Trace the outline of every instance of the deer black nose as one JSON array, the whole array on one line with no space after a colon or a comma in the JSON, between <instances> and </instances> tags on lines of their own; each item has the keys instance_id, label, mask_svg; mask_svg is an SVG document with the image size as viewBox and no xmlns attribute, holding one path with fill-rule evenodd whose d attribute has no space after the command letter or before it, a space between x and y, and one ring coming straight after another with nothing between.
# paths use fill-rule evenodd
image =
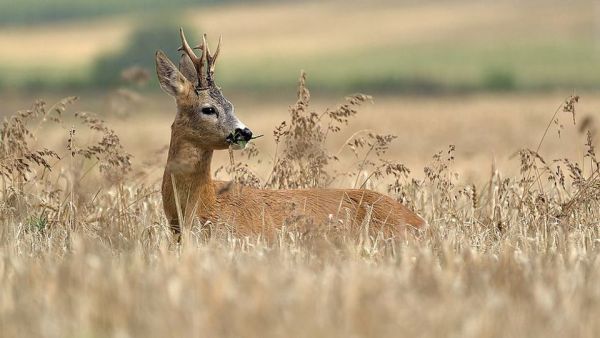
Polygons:
<instances>
[{"instance_id":1,"label":"deer black nose","mask_svg":"<svg viewBox=\"0 0 600 338\"><path fill-rule=\"evenodd\" d=\"M251 140L253 135L250 129L249 128L245 128L241 129L242 128L237 128L235 131L237 135L239 135L243 140L247 142Z\"/></svg>"}]
</instances>

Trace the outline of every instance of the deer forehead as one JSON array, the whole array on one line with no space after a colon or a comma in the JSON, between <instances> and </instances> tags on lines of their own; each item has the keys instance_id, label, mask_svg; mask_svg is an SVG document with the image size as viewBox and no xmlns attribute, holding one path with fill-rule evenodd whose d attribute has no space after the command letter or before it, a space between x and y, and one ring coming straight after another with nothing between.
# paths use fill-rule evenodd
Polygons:
<instances>
[{"instance_id":1,"label":"deer forehead","mask_svg":"<svg viewBox=\"0 0 600 338\"><path fill-rule=\"evenodd\" d=\"M223 112L227 112L233 110L233 106L229 100L227 100L217 88L209 88L211 89L201 90L196 92L192 92L187 99L191 106L204 107L211 106L216 108Z\"/></svg>"}]
</instances>

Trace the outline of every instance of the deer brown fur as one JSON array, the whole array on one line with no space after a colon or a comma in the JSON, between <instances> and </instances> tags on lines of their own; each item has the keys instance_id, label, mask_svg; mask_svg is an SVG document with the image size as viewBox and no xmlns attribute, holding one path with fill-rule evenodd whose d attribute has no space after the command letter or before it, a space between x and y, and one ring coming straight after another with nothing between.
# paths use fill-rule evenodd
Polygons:
<instances>
[{"instance_id":1,"label":"deer brown fur","mask_svg":"<svg viewBox=\"0 0 600 338\"><path fill-rule=\"evenodd\" d=\"M177 113L171 129L171 140L167 163L163 176L162 191L165 212L174 232L178 234L181 228L196 220L218 224L226 223L234 226L235 232L241 235L262 234L271 237L275 230L283 226L307 227L312 226L338 226L345 222L345 226L359 225L367 221L370 229L383 232L389 236L401 236L408 230L423 228L426 224L422 218L397 201L374 191L359 189L326 189L280 190L258 189L229 182L213 181L211 175L211 162L214 151L242 145L251 140L252 134L235 116L233 106L223 95L213 80L214 64L220 48L220 40L215 55L211 55L205 37L202 45L195 48L201 50L202 56L198 58L188 44L181 29L182 48L183 54L178 68L159 50L156 55L157 72L161 88L176 99Z\"/></svg>"}]
</instances>

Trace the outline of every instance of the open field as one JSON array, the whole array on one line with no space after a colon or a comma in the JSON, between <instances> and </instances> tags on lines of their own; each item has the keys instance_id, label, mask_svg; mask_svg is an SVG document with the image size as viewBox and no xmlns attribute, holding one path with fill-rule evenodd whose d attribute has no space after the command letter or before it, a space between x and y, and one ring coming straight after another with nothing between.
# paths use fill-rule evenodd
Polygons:
<instances>
[{"instance_id":1,"label":"open field","mask_svg":"<svg viewBox=\"0 0 600 338\"><path fill-rule=\"evenodd\" d=\"M53 13L50 3L25 11L0 0L0 8L10 8L28 19L0 21L0 181L0 338L27 337L461 337L600 337L600 160L597 155L600 102L600 6L594 1L342 1L232 3L186 7L190 0L180 0L172 11L158 1L82 3L65 13ZM395 198L424 217L430 226L414 237L388 238L372 229L368 217L357 230L347 225L348 218L299 230L304 224L297 215L269 241L262 232L245 238L236 233L236 224L196 222L184 230L182 243L174 241L162 208L160 189L175 109L173 101L158 89L152 64L157 36L153 30L140 64L151 72L150 82L102 84L93 76L99 57L127 52L130 35L172 16L173 45L178 45L177 26L208 33L211 41L222 33L224 43L216 73L217 82L234 105L236 114L259 138L251 142L259 153L217 151L211 168L217 178L281 189L272 178L274 160L286 152L285 142L276 143L273 130L290 117L300 68L307 70L312 109L327 127L327 108L334 109L355 91L373 95L339 132L328 132L322 144L306 136L307 148L329 155L327 164L313 164L333 179L311 180L290 171L287 178L302 186L349 188L362 185ZM368 146L351 148L352 141L373 142L368 133L396 135L381 154ZM405 175L384 169L401 163L411 170ZM59 0L56 10L75 4L75 0ZM291 158L295 168L307 167L305 159Z\"/></svg>"},{"instance_id":2,"label":"open field","mask_svg":"<svg viewBox=\"0 0 600 338\"><path fill-rule=\"evenodd\" d=\"M593 1L559 2L496 2L458 1L421 3L381 1L377 2L338 2L242 4L194 8L184 11L162 11L160 19L144 12L135 20L128 16L114 16L27 26L9 26L0 28L0 82L6 86L94 86L92 70L98 57L126 47L132 31L172 16L174 22L171 29L175 41L179 24L199 32L206 32L214 39L222 33L224 42L218 78L226 88L260 92L284 88L293 91L293 82L300 67L312 74L313 88L339 92L356 91L420 92L565 88L597 88L600 81L600 72L595 71L598 60L598 8ZM152 67L152 51L157 48L175 49L176 43L172 46L153 46L142 63L146 67Z\"/></svg>"},{"instance_id":3,"label":"open field","mask_svg":"<svg viewBox=\"0 0 600 338\"><path fill-rule=\"evenodd\" d=\"M417 178L423 176L422 168L430 161L433 154L451 144L456 146L457 161L455 165L462 178L472 180L485 180L493 163L507 174L515 174L520 166L518 159L512 156L520 149L526 147L535 148L558 105L572 93L566 91L541 94L495 94L438 97L418 96L393 97L383 95L374 97L372 102L361 107L361 113L352 120L346 130L331 137L328 145L333 149L340 149L343 159L351 155L350 149L342 147L348 138L356 133L372 131L377 133L394 134L398 138L392 143L388 157L406 164ZM134 163L141 163L149 160L165 163L167 153L155 153L168 146L170 127L174 117L174 104L166 94L143 95L143 101L125 104L117 110L111 103L111 92L102 93L94 92L84 93L72 108L76 110L98 112L115 128L125 146L134 156ZM265 136L254 141L263 154L263 164L256 169L258 176L265 176L274 150L272 130L288 116L288 107L293 100L293 93L285 93L289 98L262 98L233 93L228 96L235 105L237 114L254 132ZM571 114L563 113L558 115L560 124L564 126L559 137L558 126L553 123L540 151L544 156L580 159L584 156L585 131L573 125ZM590 121L588 128L597 128L596 112L600 104L600 97L595 92L581 93L577 119ZM60 128L50 127L41 139L42 144L50 144L56 147L64 146L71 125L67 123ZM13 95L2 99L8 112L29 107L34 97ZM343 101L343 96L336 99L313 93L313 104L316 111L335 106ZM220 165L229 160L226 152L217 153L215 161ZM39 97L53 103L61 97L55 94L43 94Z\"/></svg>"},{"instance_id":4,"label":"open field","mask_svg":"<svg viewBox=\"0 0 600 338\"><path fill-rule=\"evenodd\" d=\"M63 128L46 130L35 118L30 124L38 140L31 143L57 150L63 160L51 160L52 173L36 169L27 183L10 174L4 177L0 239L0 336L5 337L165 337L223 336L276 337L418 336L422 337L597 336L600 328L594 319L600 314L600 276L597 169L583 153L582 136L573 130L571 113L561 113L559 123L565 125L560 141L553 125L540 151L546 159L570 157L583 173L562 167L566 175L564 188L538 161L513 159L512 169L505 171L506 158L517 146L535 148L552 114L562 100L553 96L481 96L428 100L423 97L396 99L384 98L364 107L346 133L370 128L400 136L387 157L417 166L426 162L436 175L421 175L418 167L402 187L403 198L426 218L431 226L420 238L397 241L320 228L304 233L283 229L276 242L267 243L260 237L237 238L221 225L214 225L208 238L201 224L185 230L182 245L173 244L164 216L156 179L164 162L164 152L155 152L166 145L170 117L158 111L171 106L165 97L150 98L151 113L109 118L125 145L113 144L94 161L82 160L81 155L70 156L65 147L69 127L77 126L73 144L81 148L99 139L64 112ZM285 117L283 104L239 98L239 117L265 133ZM125 176L120 164L98 176L98 165L128 151L134 153L133 172ZM253 168L264 180L273 143L267 136L257 142L264 164ZM600 104L600 100L590 94L576 108L579 123ZM431 151L444 150L449 143L457 144L456 160L448 161L445 151L439 160L430 160ZM335 153L346 134L332 138L329 147ZM19 152L4 148L4 166ZM69 110L89 108L84 98ZM498 164L492 172L491 154L497 154ZM316 111L330 102L316 100ZM528 168L519 173L514 167L524 163ZM372 187L385 192L385 185L374 183ZM335 182L348 188L351 180ZM344 168L357 168L353 161ZM102 103L91 99L90 106ZM594 130L593 120L586 128Z\"/></svg>"}]
</instances>

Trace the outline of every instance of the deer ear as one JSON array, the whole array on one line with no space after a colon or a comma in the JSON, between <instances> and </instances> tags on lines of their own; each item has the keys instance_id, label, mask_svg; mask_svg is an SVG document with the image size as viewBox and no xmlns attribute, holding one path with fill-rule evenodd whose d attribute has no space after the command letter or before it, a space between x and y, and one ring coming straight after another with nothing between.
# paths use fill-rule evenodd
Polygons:
<instances>
[{"instance_id":1,"label":"deer ear","mask_svg":"<svg viewBox=\"0 0 600 338\"><path fill-rule=\"evenodd\" d=\"M161 88L167 93L172 96L177 96L184 92L185 88L190 84L189 82L161 50L157 50L155 58L157 75Z\"/></svg>"},{"instance_id":2,"label":"deer ear","mask_svg":"<svg viewBox=\"0 0 600 338\"><path fill-rule=\"evenodd\" d=\"M188 55L184 54L182 54L179 64L179 70L186 78L186 79L192 83L198 83L198 78L196 69L192 61Z\"/></svg>"}]
</instances>

